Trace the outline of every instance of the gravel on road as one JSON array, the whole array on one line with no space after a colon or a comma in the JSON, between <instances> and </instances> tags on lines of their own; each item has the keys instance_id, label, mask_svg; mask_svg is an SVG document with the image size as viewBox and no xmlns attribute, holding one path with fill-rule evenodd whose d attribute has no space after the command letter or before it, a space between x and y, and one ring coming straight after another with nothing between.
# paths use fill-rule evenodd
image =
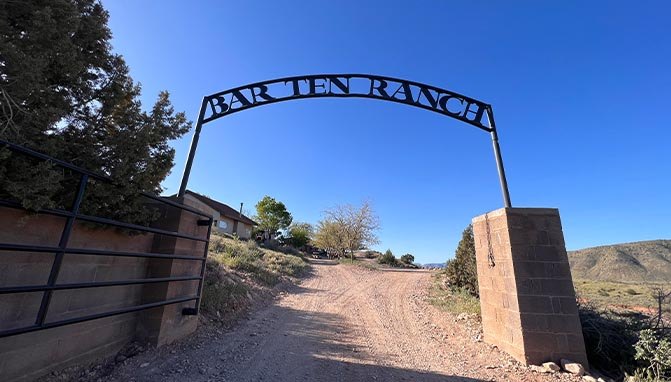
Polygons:
<instances>
[{"instance_id":1,"label":"gravel on road","mask_svg":"<svg viewBox=\"0 0 671 382\"><path fill-rule=\"evenodd\" d=\"M285 293L273 303L255 311L228 331L207 325L185 341L144 352L117 363L104 374L90 373L94 381L138 381L229 381L234 382L259 381L572 381L580 379L564 373L549 374L537 373L523 366L495 347L483 342L480 325L476 318L442 312L426 301L432 273L425 270L374 270L326 261L314 261L312 275Z\"/></svg>"}]
</instances>

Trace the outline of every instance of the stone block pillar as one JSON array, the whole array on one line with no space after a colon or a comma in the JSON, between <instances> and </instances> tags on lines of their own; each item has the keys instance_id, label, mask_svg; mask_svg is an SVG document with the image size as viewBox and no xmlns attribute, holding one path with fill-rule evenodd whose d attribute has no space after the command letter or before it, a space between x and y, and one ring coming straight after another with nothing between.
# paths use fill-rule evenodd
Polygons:
<instances>
[{"instance_id":1,"label":"stone block pillar","mask_svg":"<svg viewBox=\"0 0 671 382\"><path fill-rule=\"evenodd\" d=\"M483 328L485 341L502 349L524 364L538 364L549 361L559 362L563 358L579 362L588 367L586 354L559 213L557 209L541 208L503 208L475 218L473 222Z\"/></svg>"}]
</instances>

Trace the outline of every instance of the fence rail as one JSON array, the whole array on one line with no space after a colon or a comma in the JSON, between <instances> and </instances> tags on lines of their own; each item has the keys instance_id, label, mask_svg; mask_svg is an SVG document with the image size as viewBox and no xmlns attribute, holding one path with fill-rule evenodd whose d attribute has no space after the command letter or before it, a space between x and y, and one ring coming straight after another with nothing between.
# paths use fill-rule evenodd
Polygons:
<instances>
[{"instance_id":1,"label":"fence rail","mask_svg":"<svg viewBox=\"0 0 671 382\"><path fill-rule=\"evenodd\" d=\"M183 308L182 315L198 315L212 223L212 217L194 208L152 194L142 193L141 196L173 208L177 208L198 216L197 225L208 227L206 236L202 237L168 230L128 223L106 218L82 214L79 209L86 192L86 187L91 179L99 180L113 186L113 181L108 177L98 174L44 154L0 139L0 149L4 148L29 157L45 161L69 170L79 175L79 182L74 202L71 209L47 208L37 211L42 214L65 218L65 223L57 246L29 245L18 243L0 243L0 256L5 256L7 251L24 252L54 253L54 257L46 284L13 286L0 287L0 295L23 293L43 292L34 325L2 330L0 327L0 338L62 326L179 303L194 301L194 308ZM192 281L199 280L196 294L157 301L86 315L55 321L46 321L54 291L80 289ZM66 255L107 256L198 261L202 263L197 275L89 282L67 283L57 283L63 261ZM204 250L201 256L192 256L145 252L119 251L85 248L73 248L68 245L75 221L82 221L147 233L204 243ZM0 206L24 210L20 203L7 200L0 200Z\"/></svg>"}]
</instances>

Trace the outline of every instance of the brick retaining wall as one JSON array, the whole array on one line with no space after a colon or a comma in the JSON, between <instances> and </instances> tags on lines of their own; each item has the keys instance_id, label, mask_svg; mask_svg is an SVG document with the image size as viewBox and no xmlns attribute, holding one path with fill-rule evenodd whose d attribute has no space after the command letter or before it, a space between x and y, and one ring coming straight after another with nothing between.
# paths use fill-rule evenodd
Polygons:
<instances>
[{"instance_id":1,"label":"brick retaining wall","mask_svg":"<svg viewBox=\"0 0 671 382\"><path fill-rule=\"evenodd\" d=\"M196 329L197 317L181 315L181 308L194 305L193 301L163 307L8 337L0 339L0 381L29 381L54 369L113 355L128 342L140 337L157 345L169 342L189 334ZM178 296L196 293L198 281L169 283L105 287L54 291L46 322L98 313ZM106 281L199 274L201 262L127 257L78 255L66 254L58 279L58 283ZM114 229L98 229L76 222L68 246L72 248L89 248L120 251L188 254L199 257L203 255L204 243L187 243L186 239L168 240L160 235L148 234L130 234ZM21 210L0 207L0 242L30 245L57 246L66 219L47 215L30 215ZM37 253L0 251L0 287L46 284L54 257L52 253ZM34 325L43 292L16 294L0 294L0 326L2 330ZM188 234L204 236L203 228L196 225L196 214L166 210L160 225Z\"/></svg>"}]
</instances>

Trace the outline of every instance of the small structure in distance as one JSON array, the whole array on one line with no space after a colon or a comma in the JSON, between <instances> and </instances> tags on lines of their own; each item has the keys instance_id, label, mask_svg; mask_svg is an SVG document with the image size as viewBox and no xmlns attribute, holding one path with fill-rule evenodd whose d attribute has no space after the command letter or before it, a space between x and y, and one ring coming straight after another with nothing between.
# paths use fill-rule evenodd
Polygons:
<instances>
[{"instance_id":1,"label":"small structure in distance","mask_svg":"<svg viewBox=\"0 0 671 382\"><path fill-rule=\"evenodd\" d=\"M202 211L212 215L213 217L213 232L224 233L237 236L242 239L251 239L253 228L257 223L242 213L242 202L239 212L226 204L187 189L184 199L188 199L196 203Z\"/></svg>"}]
</instances>

